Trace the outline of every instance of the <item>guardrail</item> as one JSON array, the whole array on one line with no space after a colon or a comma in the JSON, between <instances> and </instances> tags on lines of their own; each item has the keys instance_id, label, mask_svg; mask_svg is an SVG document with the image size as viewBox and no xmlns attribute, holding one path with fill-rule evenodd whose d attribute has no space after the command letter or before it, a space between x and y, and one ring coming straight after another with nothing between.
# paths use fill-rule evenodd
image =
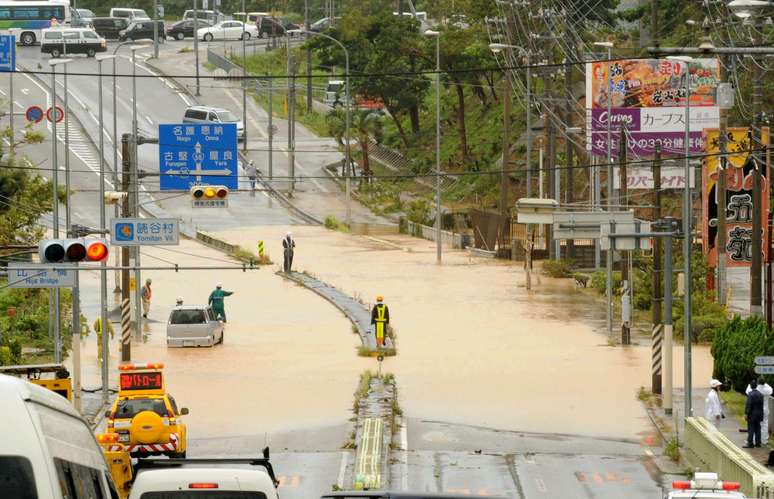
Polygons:
<instances>
[{"instance_id":1,"label":"guardrail","mask_svg":"<svg viewBox=\"0 0 774 499\"><path fill-rule=\"evenodd\" d=\"M736 481L740 483L742 492L748 496L763 499L774 499L774 474L733 443L711 423L702 417L690 417L685 419L685 449L690 460L701 467L703 471L710 471L718 473L720 479L727 481Z\"/></svg>"},{"instance_id":2,"label":"guardrail","mask_svg":"<svg viewBox=\"0 0 774 499\"><path fill-rule=\"evenodd\" d=\"M443 230L441 232L441 244L447 246L457 249L464 249L471 246L471 235L467 234L455 233ZM417 237L432 241L436 241L437 230L433 227L428 226L409 221L406 221L406 230L408 234Z\"/></svg>"}]
</instances>

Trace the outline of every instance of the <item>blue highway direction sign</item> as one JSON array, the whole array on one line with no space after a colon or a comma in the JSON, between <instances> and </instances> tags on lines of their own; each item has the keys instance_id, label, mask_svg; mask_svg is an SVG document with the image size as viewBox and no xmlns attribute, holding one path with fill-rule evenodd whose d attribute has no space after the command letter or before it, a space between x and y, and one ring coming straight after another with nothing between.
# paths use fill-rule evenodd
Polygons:
<instances>
[{"instance_id":1,"label":"blue highway direction sign","mask_svg":"<svg viewBox=\"0 0 774 499\"><path fill-rule=\"evenodd\" d=\"M237 135L236 124L232 123L214 124L159 124L160 190L188 190L194 185L223 185L235 191L238 187Z\"/></svg>"},{"instance_id":2,"label":"blue highway direction sign","mask_svg":"<svg viewBox=\"0 0 774 499\"><path fill-rule=\"evenodd\" d=\"M11 72L15 71L16 61L16 40L14 35L0 35L0 72Z\"/></svg>"}]
</instances>

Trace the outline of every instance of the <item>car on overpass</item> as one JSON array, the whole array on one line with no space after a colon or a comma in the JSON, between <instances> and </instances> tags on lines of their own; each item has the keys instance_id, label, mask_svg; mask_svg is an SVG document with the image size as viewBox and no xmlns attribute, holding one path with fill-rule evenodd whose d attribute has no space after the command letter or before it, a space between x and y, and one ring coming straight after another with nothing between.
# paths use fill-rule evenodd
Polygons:
<instances>
[{"instance_id":1,"label":"car on overpass","mask_svg":"<svg viewBox=\"0 0 774 499\"><path fill-rule=\"evenodd\" d=\"M107 432L117 434L116 443L125 446L132 457L145 457L159 455L181 458L186 457L187 439L187 428L181 417L188 414L188 408L179 409L175 400L167 391L163 374L164 363L128 363L119 365L119 391L111 409L105 412L107 420Z\"/></svg>"},{"instance_id":2,"label":"car on overpass","mask_svg":"<svg viewBox=\"0 0 774 499\"><path fill-rule=\"evenodd\" d=\"M240 21L230 20L218 23L212 26L201 28L197 31L197 37L201 40L207 42L215 40L240 40L244 37L246 40L259 37L259 31L257 26L246 24Z\"/></svg>"},{"instance_id":3,"label":"car on overpass","mask_svg":"<svg viewBox=\"0 0 774 499\"><path fill-rule=\"evenodd\" d=\"M195 22L194 19L185 19L172 24L167 30L167 37L178 40L182 40L187 37L194 37L194 26ZM204 28L212 26L211 22L205 19L199 19L196 22L199 28Z\"/></svg>"}]
</instances>

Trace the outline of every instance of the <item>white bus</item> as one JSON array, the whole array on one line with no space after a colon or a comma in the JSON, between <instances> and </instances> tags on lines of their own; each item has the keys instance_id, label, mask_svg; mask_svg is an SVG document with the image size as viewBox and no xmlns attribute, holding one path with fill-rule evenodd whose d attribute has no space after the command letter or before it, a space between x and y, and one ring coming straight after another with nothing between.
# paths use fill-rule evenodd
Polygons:
<instances>
[{"instance_id":1,"label":"white bus","mask_svg":"<svg viewBox=\"0 0 774 499\"><path fill-rule=\"evenodd\" d=\"M59 25L70 25L71 17L70 4L69 0L36 0L26 1L0 0L0 32L16 35L17 43L27 46L40 41L41 37L41 30Z\"/></svg>"}]
</instances>

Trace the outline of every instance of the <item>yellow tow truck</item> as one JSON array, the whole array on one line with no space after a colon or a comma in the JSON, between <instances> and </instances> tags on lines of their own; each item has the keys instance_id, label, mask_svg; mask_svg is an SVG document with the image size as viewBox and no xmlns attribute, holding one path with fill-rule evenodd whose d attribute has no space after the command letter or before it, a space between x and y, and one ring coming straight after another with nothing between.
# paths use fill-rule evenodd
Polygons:
<instances>
[{"instance_id":1,"label":"yellow tow truck","mask_svg":"<svg viewBox=\"0 0 774 499\"><path fill-rule=\"evenodd\" d=\"M117 397L111 409L106 412L108 434L116 434L115 442L109 441L112 446L125 448L131 457L145 457L157 455L164 455L176 458L185 458L187 445L187 427L180 417L189 413L186 407L179 409L175 400L167 391L163 374L164 363L129 363L119 365L119 389Z\"/></svg>"}]
</instances>

